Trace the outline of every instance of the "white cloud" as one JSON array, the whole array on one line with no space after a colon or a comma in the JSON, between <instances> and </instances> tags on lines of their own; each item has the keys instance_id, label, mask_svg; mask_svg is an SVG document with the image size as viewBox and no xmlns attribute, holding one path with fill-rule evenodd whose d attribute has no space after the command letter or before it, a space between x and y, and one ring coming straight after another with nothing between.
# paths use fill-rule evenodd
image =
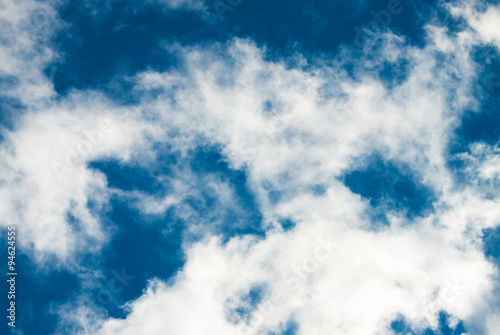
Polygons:
<instances>
[{"instance_id":1,"label":"white cloud","mask_svg":"<svg viewBox=\"0 0 500 335\"><path fill-rule=\"evenodd\" d=\"M122 120L118 118L119 110L111 111L115 107L99 103L95 95L91 105L77 98L64 104L53 107L41 113L31 113L23 115L16 130L5 134L5 142L1 143L2 159L2 204L0 208L2 215L2 225L18 225L26 247L32 242L40 259L49 254L55 254L64 260L73 252L85 246L86 238L102 242L104 238L105 232L100 225L99 216L108 200L108 193L105 176L87 168L86 163L98 157L112 157L125 162L128 158L128 151L140 141L141 124L134 122L130 119ZM91 201L95 207L93 214L90 205Z\"/></svg>"},{"instance_id":2,"label":"white cloud","mask_svg":"<svg viewBox=\"0 0 500 335\"><path fill-rule=\"evenodd\" d=\"M183 272L167 285L156 281L140 299L129 305L131 313L126 320L108 319L98 333L107 334L133 334L140 330L149 334L160 334L164 327L183 334L197 334L201 329L210 334L238 334L239 325L229 322L227 307L254 286L265 284L268 290L262 306L288 281L297 282L291 278L281 278L312 253L318 237L331 236L342 245L329 260L287 292L282 302L271 312L262 311L265 316L257 329L276 332L292 318L299 326L299 334L350 334L389 333L389 323L401 314L417 329L437 326L437 310L443 310L455 317L473 323L477 312L488 308L488 295L494 287L492 276L497 270L483 257L480 241L481 228L498 226L499 209L498 191L492 200L485 200L473 187L458 191L444 159L447 142L464 111L475 104L469 89L475 77L475 67L469 55L472 45L468 40L433 34L435 28L429 27L430 39L427 47L423 50L400 44L388 44L378 52L396 64L402 58L411 61L410 72L402 84L391 89L359 67L360 78L349 79L335 66L308 71L301 69L287 69L285 64L263 61L263 52L247 41L237 40L228 47L229 60L220 60L220 53L196 49L187 50L189 80L173 74L147 73L139 77L142 88L165 87L165 99L153 103L165 122L190 132L202 132L205 136L225 145L225 153L234 167L246 167L271 228L276 217L288 217L298 223L296 228L287 234L278 229L261 242L235 238L225 247L212 240L188 248L188 260ZM426 218L417 218L409 226L406 218L392 216L390 229L369 233L370 222L363 214L369 204L347 190L335 177L357 166L355 157L375 152L383 152L385 158L403 161L422 174L424 183L433 189L439 197L435 212ZM321 197L303 191L312 184L325 185L327 192ZM282 191L284 196L277 205L268 201L269 183L271 189ZM177 110L191 115L189 122L171 110L168 102L173 94ZM169 90L175 81L185 84L177 93ZM275 106L274 110L263 112L266 101ZM251 320L259 322L259 312L253 312ZM406 49L406 53L395 53L394 48ZM331 92L326 99L319 92ZM480 168L490 170L492 162ZM447 60L439 63L437 55ZM454 77L461 77L461 85Z\"/></svg>"},{"instance_id":3,"label":"white cloud","mask_svg":"<svg viewBox=\"0 0 500 335\"><path fill-rule=\"evenodd\" d=\"M154 2L165 6L170 9L182 9L199 10L204 11L206 10L205 6L204 1L200 0L147 0L150 2Z\"/></svg>"},{"instance_id":4,"label":"white cloud","mask_svg":"<svg viewBox=\"0 0 500 335\"><path fill-rule=\"evenodd\" d=\"M500 314L494 314L490 316L487 321L487 327L488 333L486 334L491 335L498 334L499 331L500 333Z\"/></svg>"},{"instance_id":5,"label":"white cloud","mask_svg":"<svg viewBox=\"0 0 500 335\"><path fill-rule=\"evenodd\" d=\"M486 7L482 1L462 1L457 4L453 4L450 10L453 15L462 17L466 19L468 24L473 28L483 43L491 43L495 45L500 49L500 6L492 4Z\"/></svg>"},{"instance_id":6,"label":"white cloud","mask_svg":"<svg viewBox=\"0 0 500 335\"><path fill-rule=\"evenodd\" d=\"M2 61L0 65L0 75L11 79L12 84L3 88L3 94L19 100L23 104L30 104L54 96L53 85L43 72L44 67L57 58L57 53L52 50L48 44L50 38L54 32L61 28L62 24L55 10L49 5L43 2L28 0L15 1L7 0L0 5L0 23L2 27L2 38L0 42L0 57Z\"/></svg>"},{"instance_id":7,"label":"white cloud","mask_svg":"<svg viewBox=\"0 0 500 335\"><path fill-rule=\"evenodd\" d=\"M246 40L236 39L223 46L177 48L186 68L164 73L146 72L136 76L136 94L143 98L137 106L118 106L92 91L76 92L55 102L50 82L40 72L48 57L36 64L34 74L13 71L28 60L9 53L5 72L22 79L21 90L9 93L25 101L29 110L0 144L1 158L0 214L2 226L17 224L21 229L24 249L32 245L42 261L51 256L70 264L76 252L96 252L108 238L109 225L101 215L112 192L128 198L147 215L158 215L172 208L188 222L188 230L204 236L201 242L184 244L188 259L184 268L171 282L152 280L146 292L127 306L131 312L124 320L96 316L86 308L60 313L85 326L84 333L115 334L163 334L165 329L174 334L238 334L243 322L231 323L231 308L241 303L240 298L256 285L264 287L262 311L251 313L250 322L262 319L256 328L278 332L291 319L299 325L299 334L387 334L390 322L402 314L416 329L435 325L437 308L493 334L497 316L492 312L482 324L477 314L495 304L488 297L496 284L491 277L498 271L481 253L480 229L499 226L499 190L476 182L458 189L444 156L450 139L465 110L478 106L470 91L477 72L469 53L475 44L470 29L452 38L443 30L429 26L427 44L424 48L410 47L403 39L391 34L381 35L375 44L368 40L365 51L372 52L355 66L353 78L341 70L346 58L316 60L299 66L265 60L265 50ZM221 146L229 166L247 171L249 187L256 195L268 231L265 238L235 236L224 246L213 234L219 208L206 219L181 204L185 197L195 194L202 184L220 199L222 206L238 208L231 186L212 176L197 176L181 164L171 178L178 182L164 199L146 194L109 189L104 175L87 167L88 161L111 158L125 164L154 163L157 153L152 144L168 142L172 151L188 156L195 147L205 144ZM410 220L395 212L390 216L387 228L374 231L366 214L370 204L344 186L338 177L367 163L362 158L376 152L387 159L402 162L420 174L423 183L438 196L434 213ZM495 183L499 172L497 149L483 145L469 157L472 174ZM388 86L377 73L385 61L394 66L406 62L410 63L401 84ZM322 258L317 252L327 237L340 245ZM290 232L283 232L276 221L285 216L298 224ZM493 35L485 23L471 26L487 39ZM17 28L22 15L13 7L9 23ZM279 303L270 302L271 311L263 307L279 291L284 291ZM320 184L326 189L324 195L313 195L309 187ZM33 93L31 83L44 83L46 91ZM280 201L270 201L270 190L282 194ZM17 46L14 50L30 50L28 44ZM25 32L16 28L12 34L23 37ZM97 205L97 211L88 208L89 200ZM475 157L486 152L486 160Z\"/></svg>"},{"instance_id":8,"label":"white cloud","mask_svg":"<svg viewBox=\"0 0 500 335\"><path fill-rule=\"evenodd\" d=\"M208 334L253 334L258 330L277 331L291 318L300 325L299 334L327 334L333 332L341 334L374 333L385 333L389 322L401 314L415 324L426 319L435 326L435 305L460 318L467 318L483 307L485 295L492 286L488 276L492 269L479 252L460 252L453 245L443 246L443 238L430 228L404 232L396 230L380 234L350 229L344 230L330 223L303 223L289 235L273 234L262 242L234 239L224 248L214 240L194 246L189 252L189 261L184 270L172 284L153 283L147 293L128 307L133 311L126 320L109 319L98 334L133 334L140 330L148 334L161 334L165 327L183 334L197 334L201 328ZM232 324L228 321L227 306L229 301L245 294L251 288L262 283L268 285L265 296L259 307L264 318L256 310L252 315L249 325L255 332L244 331L243 324ZM331 234L342 243L326 259L318 262L318 268L314 269L313 259L318 242Z\"/></svg>"}]
</instances>

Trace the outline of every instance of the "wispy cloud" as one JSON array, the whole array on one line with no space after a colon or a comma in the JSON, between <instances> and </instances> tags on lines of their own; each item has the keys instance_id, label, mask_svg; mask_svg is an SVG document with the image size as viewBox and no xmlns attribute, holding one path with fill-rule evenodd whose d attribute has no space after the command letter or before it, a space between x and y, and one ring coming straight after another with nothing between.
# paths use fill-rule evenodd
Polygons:
<instances>
[{"instance_id":1,"label":"wispy cloud","mask_svg":"<svg viewBox=\"0 0 500 335\"><path fill-rule=\"evenodd\" d=\"M484 43L500 44L496 34L498 7L492 6L479 10L460 2L449 5L452 14L466 18L468 24L458 34L429 23L424 47L417 47L389 30L375 32L365 39L357 63L351 61L353 50L343 49L339 54L308 59L297 65L296 59L269 60L266 48L248 39L235 38L226 43L184 46L171 43L167 49L176 53L181 65L169 71L143 71L127 79L134 84L133 94L137 102L123 106L96 90L76 90L58 97L43 69L58 53L45 45L49 35L62 25L50 8L46 33L23 28L37 4L7 2L0 14L13 38L0 46L5 58L1 72L19 82L6 94L20 100L27 107L11 129L3 129L0 145L0 225L19 225L22 248L33 251L39 264L55 260L56 266L82 271L81 282L95 289L95 279L76 265L80 254L98 254L118 229L106 216L113 196L122 199L145 217L171 214L185 224L183 251L186 255L185 266L169 281L151 277L143 295L125 305L129 314L123 319L108 317L92 298L77 297L57 310L65 324L79 325L81 334L165 334L235 334L280 333L292 321L300 334L358 334L391 333L390 322L402 316L417 332L438 327L438 314L441 310L486 334L498 333L498 302L492 295L498 270L482 253L480 237L483 229L498 227L500 214L498 146L475 142L468 153L454 157L465 162L469 179L459 186L449 163L449 146L464 114L481 103L474 94L479 66L471 54ZM388 226L372 230L369 201L348 189L341 177L361 167L372 154L408 167L408 175L417 170L422 183L436 198L433 212L410 218L403 211L387 213ZM258 223L265 234L221 234L220 225L236 231L250 225L249 212L238 193L237 184L228 177L193 165L202 150L217 152L224 173L240 172L262 220ZM105 161L144 168L163 186L161 194L151 194L142 189L124 190L110 185L110 176L90 165ZM261 297L244 317L237 320L228 315L254 287L262 287ZM176 155L166 174L154 169L166 153ZM386 67L397 69L407 63L394 84L383 79ZM198 7L194 2L167 2L171 8ZM192 204L205 199L210 194L204 211ZM295 222L293 229L283 229L283 218ZM317 258L322 249L329 257ZM274 302L277 294L281 294L279 305ZM319 185L323 192L310 191Z\"/></svg>"}]
</instances>

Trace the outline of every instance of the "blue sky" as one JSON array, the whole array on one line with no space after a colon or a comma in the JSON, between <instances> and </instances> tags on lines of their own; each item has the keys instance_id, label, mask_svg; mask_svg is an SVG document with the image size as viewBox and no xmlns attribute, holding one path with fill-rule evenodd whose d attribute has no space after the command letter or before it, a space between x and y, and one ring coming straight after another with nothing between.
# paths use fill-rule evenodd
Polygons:
<instances>
[{"instance_id":1,"label":"blue sky","mask_svg":"<svg viewBox=\"0 0 500 335\"><path fill-rule=\"evenodd\" d=\"M147 0L17 1L3 0L0 6L0 167L0 248L7 255L7 227L17 226L16 328L7 325L6 317L0 326L2 334L194 335L439 334L500 334L500 326L500 38L500 7L496 1L366 0L353 1ZM3 280L0 305L7 310L9 285ZM0 269L7 274L7 256Z\"/></svg>"}]
</instances>

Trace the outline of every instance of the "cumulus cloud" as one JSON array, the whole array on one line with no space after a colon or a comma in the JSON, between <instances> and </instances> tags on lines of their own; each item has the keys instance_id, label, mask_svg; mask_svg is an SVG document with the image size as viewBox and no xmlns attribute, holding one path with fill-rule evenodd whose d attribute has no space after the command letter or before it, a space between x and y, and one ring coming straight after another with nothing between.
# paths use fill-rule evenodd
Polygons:
<instances>
[{"instance_id":1,"label":"cumulus cloud","mask_svg":"<svg viewBox=\"0 0 500 335\"><path fill-rule=\"evenodd\" d=\"M181 68L166 72L144 71L133 78L138 104L121 106L92 91L75 92L54 100L50 81L40 73L51 51L44 52L34 71L12 72L16 62L28 62L10 53L11 64L5 68L28 89L9 93L27 102L29 109L12 130L5 130L1 150L0 216L2 225L17 224L23 231L24 247L36 251L42 263L49 256L70 263L78 252L97 252L110 237L110 225L103 214L112 194L127 198L146 215L159 215L172 208L200 238L183 245L188 258L183 269L168 282L153 278L142 296L126 305L129 315L123 320L92 314L85 302L78 310L61 310L62 318L81 325L81 333L112 334L163 334L167 328L172 334L249 334L284 331L291 322L296 325L299 334L389 334L391 321L403 317L417 333L427 327L436 328L440 310L480 331L494 335L499 325L493 308L498 302L490 297L498 270L481 252L481 229L496 227L500 216L498 189L479 182L497 183L500 169L497 148L479 143L466 158L475 180L459 188L447 163L447 146L466 109L477 108L472 87L477 77L471 53L476 44L468 27L462 34L451 35L439 27L428 26L426 47L415 47L390 32L380 33L364 45L364 55L350 74L343 70L349 50L334 58L315 59L298 65L291 60L269 61L265 49L246 39L235 39L224 45L201 46L170 46L184 62ZM229 167L244 171L263 217L265 236L236 236L224 242L212 227L222 209L206 220L183 202L203 185L220 200L221 207L239 208L231 185L211 176L196 177L186 164L178 164L179 170L171 176L174 188L162 197L138 191L126 192L110 188L104 174L89 167L91 161L111 159L125 164L156 163L158 152L155 143L167 143L184 158L203 145L218 146ZM342 176L367 165L365 158L375 153L417 171L423 184L437 196L433 212L410 219L401 212L389 213L387 226L375 230L369 215L370 202L353 192L342 182ZM498 9L490 7L482 14L471 14L460 6L451 10L467 17L472 28L487 42L499 43L491 26ZM387 83L380 73L385 64L398 69L402 63L410 64L400 71L400 83ZM285 217L297 225L286 232L279 222ZM246 297L257 290L259 299L250 303ZM325 190L319 195L309 190L318 184ZM18 27L20 21L11 16L9 25ZM47 90L32 93L33 83ZM30 42L13 50L30 50ZM21 27L13 33L24 37Z\"/></svg>"},{"instance_id":2,"label":"cumulus cloud","mask_svg":"<svg viewBox=\"0 0 500 335\"><path fill-rule=\"evenodd\" d=\"M229 60L221 61L218 52L186 48L187 70L191 83L173 73L144 73L138 79L140 88L170 88L180 82L185 83L176 95L167 89L161 104L154 104L169 124L180 124L191 132L200 132L224 145L225 154L235 167L247 169L271 230L275 232L262 241L234 238L227 246L212 240L189 247L186 268L169 286L155 280L142 298L128 305L131 312L126 320L110 319L100 329L101 334L132 334L142 329L151 334L162 333L159 313L164 316L169 328L185 334L197 334L201 328L210 333L246 334L282 331L290 321L297 322L299 334L356 333L390 333L389 323L402 315L417 332L437 325L437 311L442 310L458 319L475 320L477 311L488 310L488 293L495 285L491 277L498 271L482 255L479 238L482 228L498 226L498 197L486 200L472 188L458 191L445 161L446 145L463 112L475 103L471 93L475 66L469 55L473 42L436 33L438 28L429 27L429 42L425 49L412 48L389 36L383 36L383 47L375 50L384 62L410 61L409 72L401 84L389 89L376 74L377 64L361 65L355 78L349 78L336 63L330 67L288 68L284 63L264 61L264 52L248 41L238 40L228 46ZM439 197L435 212L424 218L417 218L409 227L404 217L393 215L388 229L370 233L371 222L363 215L369 205L349 190L335 178L361 164L355 158L381 151L386 158L404 162L422 174L423 180ZM252 288L265 286L264 297L246 317L231 315L231 310ZM325 235L343 243L325 263L312 258L319 239ZM189 124L176 115L161 112L173 94L177 111L193 111ZM283 233L275 221L280 216L298 222L290 233ZM321 196L304 193L308 185L323 184L327 192ZM283 193L277 204L269 199L269 190ZM279 304L272 299L281 294Z\"/></svg>"},{"instance_id":3,"label":"cumulus cloud","mask_svg":"<svg viewBox=\"0 0 500 335\"><path fill-rule=\"evenodd\" d=\"M2 95L18 100L21 104L26 105L38 100L50 97L54 94L52 83L42 71L50 62L55 60L58 55L49 45L50 38L54 32L62 27L62 23L59 19L55 9L48 4L36 1L25 0L21 1L12 1L8 0L2 2L0 9L0 23L2 27L2 38L0 42L0 56L2 60L0 67L0 73L6 82L2 87Z\"/></svg>"},{"instance_id":4,"label":"cumulus cloud","mask_svg":"<svg viewBox=\"0 0 500 335\"><path fill-rule=\"evenodd\" d=\"M468 24L473 28L477 35L483 43L490 43L496 45L497 48L500 48L500 33L498 27L498 23L500 19L500 7L497 5L486 5L482 2L478 1L466 2L468 1L464 1L451 5L451 14L465 18Z\"/></svg>"},{"instance_id":5,"label":"cumulus cloud","mask_svg":"<svg viewBox=\"0 0 500 335\"><path fill-rule=\"evenodd\" d=\"M197 334L201 329L210 334L255 334L259 331L278 332L291 320L299 324L299 333L326 334L333 331L343 334L368 333L388 333L389 322L402 314L420 330L429 325L436 326L435 312L442 309L461 318L471 317L477 309L483 308L485 294L492 287L488 277L492 269L479 252L460 252L453 245L443 246L443 237L437 237L433 228L402 232L398 230L377 234L359 230L340 228L331 222L302 224L290 235L274 234L259 242L235 239L224 247L213 240L190 249L188 264L172 285L154 282L143 296L129 306L132 311L126 320L113 319L106 322L98 334L133 334L140 330L150 334L161 334L165 326L184 334ZM265 283L264 297L246 319L231 322L231 299L238 299L254 287ZM332 240L342 240L341 246L328 249L329 239L324 236L333 236ZM166 324L158 321L164 317ZM444 256L436 258L436 254Z\"/></svg>"},{"instance_id":6,"label":"cumulus cloud","mask_svg":"<svg viewBox=\"0 0 500 335\"><path fill-rule=\"evenodd\" d=\"M104 238L98 217L108 200L108 194L105 176L87 168L87 163L97 157L106 156L127 161L128 149L140 141L137 134L141 123L136 123L129 119L124 122L117 118L117 111L105 113L114 107L100 105L96 98L90 107L84 101L74 98L78 100L59 106L54 106L40 113L25 114L20 120L16 131L6 133L1 145L2 157L2 205L3 225L17 225L22 228L26 246L32 243L39 256L43 257L45 253L54 254L64 259L76 248L82 247L79 243L85 244L86 237L100 241Z\"/></svg>"}]
</instances>

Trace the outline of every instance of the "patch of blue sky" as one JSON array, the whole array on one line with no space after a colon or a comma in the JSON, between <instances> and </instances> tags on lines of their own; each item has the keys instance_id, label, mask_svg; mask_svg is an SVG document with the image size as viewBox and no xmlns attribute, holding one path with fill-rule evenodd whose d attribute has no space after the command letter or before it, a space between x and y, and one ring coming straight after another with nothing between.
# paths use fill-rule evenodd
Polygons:
<instances>
[{"instance_id":1,"label":"patch of blue sky","mask_svg":"<svg viewBox=\"0 0 500 335\"><path fill-rule=\"evenodd\" d=\"M25 107L20 100L10 96L0 93L0 141L4 141L3 140L5 136L4 132L13 130L17 121L18 121L20 115L25 111ZM7 86L10 81L8 78L4 82L0 76L0 92L6 92L4 85Z\"/></svg>"},{"instance_id":2,"label":"patch of blue sky","mask_svg":"<svg viewBox=\"0 0 500 335\"><path fill-rule=\"evenodd\" d=\"M269 335L293 335L297 334L299 330L299 326L298 323L292 320L289 320L284 326L284 327L283 331L279 332L271 332L267 334Z\"/></svg>"},{"instance_id":3,"label":"patch of blue sky","mask_svg":"<svg viewBox=\"0 0 500 335\"><path fill-rule=\"evenodd\" d=\"M486 256L495 264L500 267L500 228L489 228L483 230L483 249Z\"/></svg>"},{"instance_id":4,"label":"patch of blue sky","mask_svg":"<svg viewBox=\"0 0 500 335\"><path fill-rule=\"evenodd\" d=\"M366 165L360 169L348 172L342 178L346 186L353 192L360 195L364 198L368 199L372 208L369 214L375 221L383 224L388 222L384 219L388 212L401 215L406 215L409 219L419 216L425 216L433 211L433 203L436 199L436 197L431 189L423 185L418 173L402 163L389 161L384 160L380 155L365 158Z\"/></svg>"},{"instance_id":5,"label":"patch of blue sky","mask_svg":"<svg viewBox=\"0 0 500 335\"><path fill-rule=\"evenodd\" d=\"M112 210L108 215L115 228L111 241L97 254L80 254L75 257L76 268L70 265L67 270L62 270L60 264L48 263L40 270L32 261L33 257L18 253L16 263L21 274L17 276L17 286L19 290L16 300L20 313L17 320L25 334L55 334L59 326L58 311L51 307L71 303L77 296L84 296L94 303L96 307L105 311L109 317L122 318L127 314L123 307L126 302L138 298L146 287L149 280L157 278L166 280L174 275L184 263L184 257L181 246L182 240L182 229L170 229L173 219L170 213L152 222L151 218L145 218L118 199L112 199L111 204Z\"/></svg>"},{"instance_id":6,"label":"patch of blue sky","mask_svg":"<svg viewBox=\"0 0 500 335\"><path fill-rule=\"evenodd\" d=\"M489 228L483 230L483 235L482 239L483 243L483 251L488 260L499 268L500 268L500 228L496 227L497 228ZM497 273L495 276L495 283L496 283L493 295L491 295L497 299L494 299L497 308L500 308L500 275Z\"/></svg>"},{"instance_id":7,"label":"patch of blue sky","mask_svg":"<svg viewBox=\"0 0 500 335\"><path fill-rule=\"evenodd\" d=\"M70 263L67 268L54 261L46 262L42 268L34 263L34 255L25 255L20 248L16 255L16 265L19 273L16 280L17 293L16 298L17 309L22 312L17 315L17 328L27 334L55 334L61 325L56 307L69 303L79 296L85 296L99 308L105 310L108 316L119 318L126 317L126 312L122 307L125 303L139 297L147 285L148 280L155 278L168 279L185 263L181 247L182 240L180 229L169 230L165 223L173 221L169 213L153 222L144 223L144 218L117 199L112 199L112 211L108 213L109 219L115 226L114 237L98 254L77 254L74 259L75 267ZM2 230L0 245L6 251L6 232ZM7 292L6 281L1 281L0 288ZM7 273L5 266L6 262L1 267L2 273ZM9 302L4 298L2 306ZM9 330L5 328L3 333L7 334ZM79 227L76 223L73 227Z\"/></svg>"},{"instance_id":8,"label":"patch of blue sky","mask_svg":"<svg viewBox=\"0 0 500 335\"><path fill-rule=\"evenodd\" d=\"M221 221L225 222L221 232L227 238L240 234L255 234L263 236L264 231L262 227L262 215L259 209L260 207L253 192L249 187L247 180L247 174L245 170L238 170L231 168L221 153L220 149L216 147L200 147L194 155L190 165L193 172L198 175L213 175L219 180L229 184L233 188L235 195L235 200L242 211L234 212L232 208L221 202L216 199L211 199L217 202L210 204L222 208L227 207L226 212L227 218ZM210 195L207 194L206 199L210 201Z\"/></svg>"},{"instance_id":9,"label":"patch of blue sky","mask_svg":"<svg viewBox=\"0 0 500 335\"><path fill-rule=\"evenodd\" d=\"M293 229L296 225L296 222L293 221L287 218L283 218L283 219L278 220L278 222L284 231L288 231Z\"/></svg>"},{"instance_id":10,"label":"patch of blue sky","mask_svg":"<svg viewBox=\"0 0 500 335\"><path fill-rule=\"evenodd\" d=\"M500 227L494 228L483 229L483 235L482 239L483 243L483 251L488 260L492 263L498 268L500 268ZM496 297L495 301L496 307L500 309L500 274L496 272L495 277L495 283L496 283L493 295L491 296Z\"/></svg>"},{"instance_id":11,"label":"patch of blue sky","mask_svg":"<svg viewBox=\"0 0 500 335\"><path fill-rule=\"evenodd\" d=\"M299 328L297 323L293 321L289 321L286 326L285 330L283 331L281 335L294 335L298 333L298 330Z\"/></svg>"},{"instance_id":12,"label":"patch of blue sky","mask_svg":"<svg viewBox=\"0 0 500 335\"><path fill-rule=\"evenodd\" d=\"M159 215L150 215L142 213L140 209L130 203L130 198L114 195L111 200L111 210L107 217L113 225L114 231L112 241L102 250L100 262L104 276L101 284L105 286L113 277L115 272L124 269L125 274L135 277L118 291L97 289L96 294L105 294L98 299L108 301L104 306L109 314L114 317L125 317L124 311L120 306L125 302L138 297L151 278L158 278L166 280L175 274L184 264L182 245L184 230L189 222L184 222L194 217L182 218L175 214L175 209L170 209ZM191 155L190 167L198 179L211 174L222 182L229 183L234 190L239 209L235 211L231 205L225 204L207 189L200 184L196 195L187 197L179 206L188 206L193 212L195 217L206 218L212 216L215 210L220 222L220 227L208 227L214 233L222 235L225 242L234 235L249 234L263 234L261 223L262 219L254 196L248 188L244 171L231 169L217 148L201 148ZM159 155L158 160L154 162L154 167L142 167L110 161L94 161L89 166L105 173L109 187L126 191L136 191L158 196L165 196L169 191L168 185L158 180L158 175L170 176L179 159L174 155Z\"/></svg>"},{"instance_id":13,"label":"patch of blue sky","mask_svg":"<svg viewBox=\"0 0 500 335\"><path fill-rule=\"evenodd\" d=\"M402 84L407 77L410 69L408 60L402 60L396 63L388 62L387 61L383 63L380 69L378 77L387 88L391 89L398 86Z\"/></svg>"},{"instance_id":14,"label":"patch of blue sky","mask_svg":"<svg viewBox=\"0 0 500 335\"><path fill-rule=\"evenodd\" d=\"M423 34L422 27L416 20L417 7L412 2L403 0L395 2L390 0L376 0L374 1L352 2L332 1L328 2L320 1L298 1L285 4L279 1L244 1L233 10L226 12L220 25L230 31L236 36L248 36L261 44L265 44L272 49L281 50L286 54L292 54L299 50L306 55L324 52L336 52L341 44L353 44L358 33L355 28L372 27L397 29L416 40L422 39ZM385 15L389 5L398 8L398 4L403 9L394 14ZM421 7L432 5L435 1L423 1ZM360 43L366 36L359 36ZM371 22L378 23L373 26Z\"/></svg>"},{"instance_id":15,"label":"patch of blue sky","mask_svg":"<svg viewBox=\"0 0 500 335\"><path fill-rule=\"evenodd\" d=\"M185 261L182 249L182 228L170 212L160 217L146 217L131 207L125 202L115 198L112 202L112 211L109 215L110 220L116 225L116 231L111 241L102 250L99 262L103 272L103 276L100 286L96 288L94 299L107 310L112 317L123 317L127 314L121 307L124 303L140 296L146 287L149 280L156 278L166 280L173 276L181 268ZM115 283L119 288L114 289Z\"/></svg>"},{"instance_id":16,"label":"patch of blue sky","mask_svg":"<svg viewBox=\"0 0 500 335\"><path fill-rule=\"evenodd\" d=\"M126 164L111 160L112 161L94 161L89 163L89 167L103 172L106 176L109 187L127 191L139 191L150 194L161 195L167 187L166 182L157 180L159 176L154 174L154 172L144 167L131 165L134 163L128 163Z\"/></svg>"},{"instance_id":17,"label":"patch of blue sky","mask_svg":"<svg viewBox=\"0 0 500 335\"><path fill-rule=\"evenodd\" d=\"M18 267L23 270L17 281L20 293L17 299L18 306L23 311L18 320L27 334L54 334L60 325L57 315L57 310L51 307L68 303L74 303L73 299L83 295L95 304L96 308L104 310L109 317L124 318L127 314L123 306L126 302L138 298L146 287L149 280L156 278L166 280L172 277L184 263L184 257L181 246L182 240L182 229L169 229L174 220L170 213L154 220L141 216L138 212L129 208L128 204L114 198L111 202L112 211L108 215L109 222L113 222L114 233L110 242L97 254L80 254L76 256L77 268L70 266L68 270L61 270L58 264L47 263L43 269L38 269L26 255L18 255Z\"/></svg>"},{"instance_id":18,"label":"patch of blue sky","mask_svg":"<svg viewBox=\"0 0 500 335\"><path fill-rule=\"evenodd\" d=\"M316 196L321 196L325 194L326 192L326 187L320 184L317 184L310 187L311 192Z\"/></svg>"},{"instance_id":19,"label":"patch of blue sky","mask_svg":"<svg viewBox=\"0 0 500 335\"><path fill-rule=\"evenodd\" d=\"M61 305L69 301L81 289L81 282L77 275L67 270L61 270L56 262L47 262L41 267L34 263L34 254L25 254L21 248L16 248L15 264L16 268L16 292L15 296L16 310L16 328L26 334L52 334L56 331L59 317L54 306ZM0 235L0 249L7 251L7 229L2 229ZM6 280L0 280L0 288L6 297L9 290ZM10 334L10 329L6 322L2 322L0 328L1 334ZM0 270L4 274L2 278L7 278L7 260L0 265ZM7 310L10 300L4 298L0 303L2 310ZM18 226L17 236L23 233Z\"/></svg>"},{"instance_id":20,"label":"patch of blue sky","mask_svg":"<svg viewBox=\"0 0 500 335\"><path fill-rule=\"evenodd\" d=\"M466 329L463 323L460 319L455 325L451 325L451 321L450 317L446 312L439 312L438 324L438 328L436 329L427 328L423 330L416 330L409 324L406 321L403 317L400 317L391 322L390 327L394 334L401 335L461 335L465 333Z\"/></svg>"},{"instance_id":21,"label":"patch of blue sky","mask_svg":"<svg viewBox=\"0 0 500 335\"><path fill-rule=\"evenodd\" d=\"M118 76L132 75L140 71L151 69L156 70L165 70L177 66L177 60L174 56L167 53L162 46L162 41L179 42L183 44L190 44L200 41L213 39L205 21L196 12L172 11L166 11L152 5L139 5L137 9L130 8L135 5L127 1L115 1L109 2L110 9L101 11L97 17L94 12L95 8L86 7L82 1L71 1L59 11L62 19L71 23L70 29L60 33L56 38L56 45L67 54L64 62L53 64L50 70L53 78L55 87L58 92L63 93L72 88L99 88L105 91L113 91L113 87L108 85L111 80Z\"/></svg>"},{"instance_id":22,"label":"patch of blue sky","mask_svg":"<svg viewBox=\"0 0 500 335\"><path fill-rule=\"evenodd\" d=\"M494 46L483 46L476 49L473 56L478 65L478 77L473 89L477 98L480 102L480 106L479 110L470 112L464 115L461 125L457 130L458 144L462 149L472 142L484 142L491 145L499 144L500 138L500 116L498 112L498 107L500 104L500 53Z\"/></svg>"},{"instance_id":23,"label":"patch of blue sky","mask_svg":"<svg viewBox=\"0 0 500 335\"><path fill-rule=\"evenodd\" d=\"M228 320L236 324L243 322L249 322L251 318L252 313L257 310L258 306L262 300L264 296L265 292L265 286L259 285L253 287L245 294L237 299L237 304L232 303L231 306L227 309L226 313Z\"/></svg>"},{"instance_id":24,"label":"patch of blue sky","mask_svg":"<svg viewBox=\"0 0 500 335\"><path fill-rule=\"evenodd\" d=\"M478 67L478 76L472 88L474 95L479 102L479 107L475 110L469 110L463 116L460 124L456 129L448 147L447 162L449 167L454 174L454 179L457 185L466 185L476 178L467 171L468 161L464 160L462 154L471 154L471 145L475 143L483 143L494 146L500 144L500 115L497 110L500 105L500 71L499 52L492 46L483 46L475 49L474 57Z\"/></svg>"},{"instance_id":25,"label":"patch of blue sky","mask_svg":"<svg viewBox=\"0 0 500 335\"><path fill-rule=\"evenodd\" d=\"M54 40L54 44L66 55L64 61L53 63L46 71L52 78L57 92L63 93L72 88L97 88L124 102L133 102L133 95L122 93L130 89L125 82L109 84L114 78L150 69L161 71L178 67L179 60L163 48L164 43L180 42L183 46L216 42L224 43L234 37L251 38L259 45L267 45L267 59L281 58L300 52L308 58L316 57L323 53L334 53L343 45L349 45L357 50L368 37L363 28L376 30L391 29L406 36L411 43L417 45L422 43L424 36L422 12L431 12L435 7L435 0L425 0L417 5L407 0L383 0L365 1L363 5L357 2L323 1L302 1L287 3L260 0L242 2L230 11L225 12L221 21L218 16L213 2L207 1L206 6L213 19L204 19L197 11L168 11L152 4L140 5L124 1L114 1L109 3L110 8L96 15L95 8L85 6L82 1L73 1L62 7L60 14L63 20L72 23L68 30L61 31Z\"/></svg>"}]
</instances>

